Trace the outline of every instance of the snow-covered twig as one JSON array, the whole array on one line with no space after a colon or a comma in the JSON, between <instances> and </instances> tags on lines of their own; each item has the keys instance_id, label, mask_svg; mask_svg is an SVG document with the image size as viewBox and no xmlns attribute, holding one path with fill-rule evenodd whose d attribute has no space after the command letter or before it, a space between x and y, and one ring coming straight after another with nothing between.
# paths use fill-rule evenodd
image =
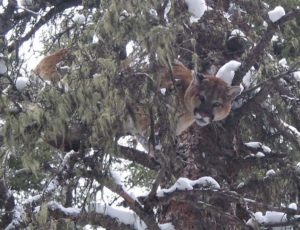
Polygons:
<instances>
[{"instance_id":1,"label":"snow-covered twig","mask_svg":"<svg viewBox=\"0 0 300 230\"><path fill-rule=\"evenodd\" d=\"M282 120L280 120L281 124L294 135L296 136L296 137L299 141L300 143L300 133L295 127L290 125Z\"/></svg>"},{"instance_id":2,"label":"snow-covered twig","mask_svg":"<svg viewBox=\"0 0 300 230\"><path fill-rule=\"evenodd\" d=\"M164 194L169 194L174 192L178 190L192 190L197 187L200 187L210 189L220 189L220 185L218 184L216 180L215 180L211 177L205 176L207 177L202 177L196 180L191 180L187 178L182 178L184 177L179 178L174 185L167 189L161 189L157 191L157 197L162 197L166 195Z\"/></svg>"}]
</instances>

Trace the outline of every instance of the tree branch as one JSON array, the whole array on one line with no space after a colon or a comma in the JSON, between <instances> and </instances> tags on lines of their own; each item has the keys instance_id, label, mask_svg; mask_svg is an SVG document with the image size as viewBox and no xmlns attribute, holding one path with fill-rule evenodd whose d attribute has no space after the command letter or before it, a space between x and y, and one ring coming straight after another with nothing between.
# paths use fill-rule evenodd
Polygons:
<instances>
[{"instance_id":1,"label":"tree branch","mask_svg":"<svg viewBox=\"0 0 300 230\"><path fill-rule=\"evenodd\" d=\"M250 94L248 93L252 92L257 89L269 83L270 81L273 82L280 79L281 78L288 76L292 76L291 74L297 71L298 71L298 69L297 67L300 63L300 61L299 61L295 63L289 68L289 70L283 72L273 76L257 84L253 87L242 92L237 98L241 98L246 94Z\"/></svg>"},{"instance_id":2,"label":"tree branch","mask_svg":"<svg viewBox=\"0 0 300 230\"><path fill-rule=\"evenodd\" d=\"M274 23L270 21L268 22L268 26L266 31L256 46L249 51L249 52L242 62L242 64L238 70L236 72L234 78L232 82L232 85L239 85L241 82L244 76L256 62L259 62L263 56L265 52L265 50L270 43L271 39L275 33L279 25L281 25L295 18L300 15L300 9L293 9L280 19Z\"/></svg>"},{"instance_id":3,"label":"tree branch","mask_svg":"<svg viewBox=\"0 0 300 230\"><path fill-rule=\"evenodd\" d=\"M32 28L27 34L20 38L10 45L8 47L8 51L9 53L15 50L15 48L20 46L26 41L34 34L35 34L37 30L38 30L44 25L53 17L57 15L59 13L64 11L65 9L79 5L83 2L78 0L73 1L69 0L70 1L64 1L59 4L58 4L52 8L47 12L45 16L41 17L40 19Z\"/></svg>"},{"instance_id":4,"label":"tree branch","mask_svg":"<svg viewBox=\"0 0 300 230\"><path fill-rule=\"evenodd\" d=\"M160 165L154 158L149 156L150 155L146 153L132 148L122 146L118 146L117 157L118 157L132 161L140 164L143 166L153 170L158 170L160 169Z\"/></svg>"},{"instance_id":5,"label":"tree branch","mask_svg":"<svg viewBox=\"0 0 300 230\"><path fill-rule=\"evenodd\" d=\"M122 185L116 184L115 179L114 181L112 177L107 177L103 180L99 181L99 178L101 178L101 175L97 175L97 172L94 172L93 175L98 182L103 185L109 189L113 192L121 196L126 202L130 208L132 210L143 220L149 229L154 230L159 230L159 228L154 216L153 210L147 210L147 213L145 210L138 201L134 199L123 189Z\"/></svg>"}]
</instances>

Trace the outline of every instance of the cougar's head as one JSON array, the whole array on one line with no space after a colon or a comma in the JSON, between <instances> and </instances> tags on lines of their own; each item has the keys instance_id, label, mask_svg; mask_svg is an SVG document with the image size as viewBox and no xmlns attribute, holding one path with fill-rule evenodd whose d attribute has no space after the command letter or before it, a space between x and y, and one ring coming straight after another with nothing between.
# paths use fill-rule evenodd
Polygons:
<instances>
[{"instance_id":1,"label":"cougar's head","mask_svg":"<svg viewBox=\"0 0 300 230\"><path fill-rule=\"evenodd\" d=\"M221 79L214 76L205 76L201 74L193 74L193 79L190 84L185 93L184 98L184 103L187 110L194 119L199 126L205 126L214 121L218 121L223 119L227 117L230 112L231 108L231 102L236 96L240 94L241 90L240 86L229 86Z\"/></svg>"}]
</instances>

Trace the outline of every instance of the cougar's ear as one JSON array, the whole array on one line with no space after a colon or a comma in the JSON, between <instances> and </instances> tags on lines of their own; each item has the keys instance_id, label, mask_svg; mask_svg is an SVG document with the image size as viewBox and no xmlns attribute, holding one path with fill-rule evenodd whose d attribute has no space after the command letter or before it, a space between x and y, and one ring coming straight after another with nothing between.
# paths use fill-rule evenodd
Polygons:
<instances>
[{"instance_id":1,"label":"cougar's ear","mask_svg":"<svg viewBox=\"0 0 300 230\"><path fill-rule=\"evenodd\" d=\"M227 92L228 96L229 96L233 99L241 93L242 89L240 86L229 86L228 89L228 94Z\"/></svg>"},{"instance_id":2,"label":"cougar's ear","mask_svg":"<svg viewBox=\"0 0 300 230\"><path fill-rule=\"evenodd\" d=\"M196 84L200 84L202 80L203 81L205 78L205 76L201 73L197 73L197 74L193 72L193 80Z\"/></svg>"}]
</instances>

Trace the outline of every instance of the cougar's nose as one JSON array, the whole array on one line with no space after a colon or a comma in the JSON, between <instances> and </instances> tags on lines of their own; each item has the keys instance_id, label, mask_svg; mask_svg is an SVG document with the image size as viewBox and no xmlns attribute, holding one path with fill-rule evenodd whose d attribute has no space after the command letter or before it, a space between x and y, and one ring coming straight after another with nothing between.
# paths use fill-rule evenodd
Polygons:
<instances>
[{"instance_id":1,"label":"cougar's nose","mask_svg":"<svg viewBox=\"0 0 300 230\"><path fill-rule=\"evenodd\" d=\"M211 112L199 109L200 108L195 108L194 111L194 115L197 117L206 118L204 119L208 121L206 122L210 122L214 119L214 115Z\"/></svg>"}]
</instances>

